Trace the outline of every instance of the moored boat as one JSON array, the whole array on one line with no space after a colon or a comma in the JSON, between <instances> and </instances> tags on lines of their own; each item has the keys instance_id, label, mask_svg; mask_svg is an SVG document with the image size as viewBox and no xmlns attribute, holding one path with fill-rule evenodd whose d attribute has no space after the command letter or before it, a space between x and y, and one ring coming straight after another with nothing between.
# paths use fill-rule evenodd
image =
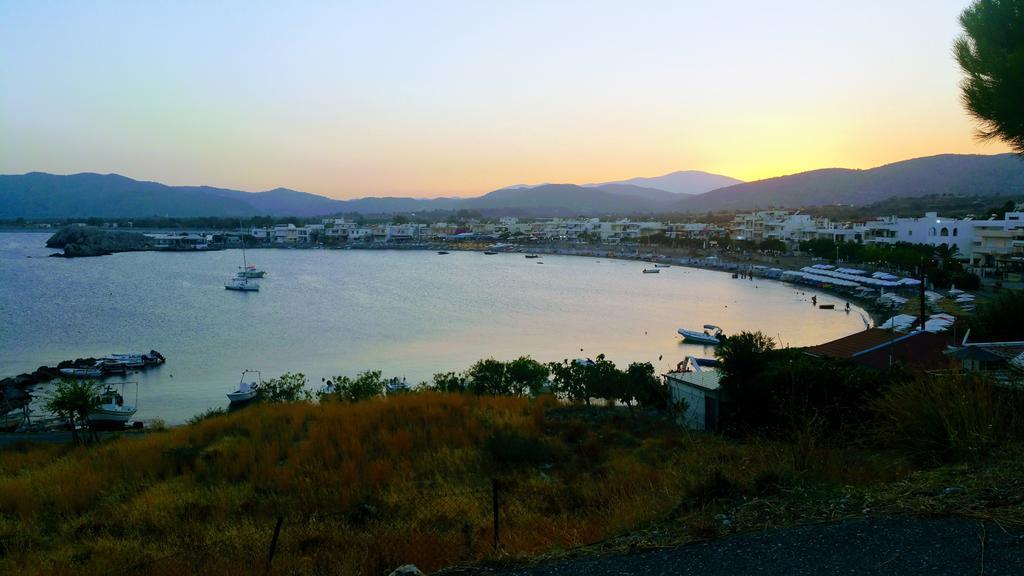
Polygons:
<instances>
[{"instance_id":1,"label":"moored boat","mask_svg":"<svg viewBox=\"0 0 1024 576\"><path fill-rule=\"evenodd\" d=\"M266 271L259 269L254 265L247 265L240 268L237 276L243 278L256 279L265 277Z\"/></svg>"},{"instance_id":2,"label":"moored boat","mask_svg":"<svg viewBox=\"0 0 1024 576\"><path fill-rule=\"evenodd\" d=\"M708 324L704 325L704 329L702 332L680 328L676 331L684 338L684 341L698 343L716 345L720 343L720 339L722 334L722 330L716 326Z\"/></svg>"},{"instance_id":3,"label":"moored boat","mask_svg":"<svg viewBox=\"0 0 1024 576\"><path fill-rule=\"evenodd\" d=\"M86 420L91 428L100 429L118 429L123 428L137 411L137 406L125 405L123 393L118 391L108 384L99 395L99 403L87 417ZM137 383L135 382L137 398Z\"/></svg>"},{"instance_id":4,"label":"moored boat","mask_svg":"<svg viewBox=\"0 0 1024 576\"><path fill-rule=\"evenodd\" d=\"M491 250L488 250L483 252L486 255L495 255L499 252Z\"/></svg>"},{"instance_id":5,"label":"moored boat","mask_svg":"<svg viewBox=\"0 0 1024 576\"><path fill-rule=\"evenodd\" d=\"M541 257L537 254L534 254L530 253L532 254L527 254L526 253L525 258L530 259L535 259Z\"/></svg>"},{"instance_id":6,"label":"moored boat","mask_svg":"<svg viewBox=\"0 0 1024 576\"><path fill-rule=\"evenodd\" d=\"M654 264L655 268L669 268L672 266L669 264Z\"/></svg>"},{"instance_id":7,"label":"moored boat","mask_svg":"<svg viewBox=\"0 0 1024 576\"><path fill-rule=\"evenodd\" d=\"M259 389L262 384L261 375L260 371L250 370L244 370L241 376L238 388L233 392L227 393L227 397L232 404L238 404L250 401L254 399L258 393ZM255 379L248 382L246 380L246 374L255 374Z\"/></svg>"},{"instance_id":8,"label":"moored boat","mask_svg":"<svg viewBox=\"0 0 1024 576\"><path fill-rule=\"evenodd\" d=\"M387 394L393 394L407 392L411 389L407 383L405 378L399 379L396 377L390 379L386 384Z\"/></svg>"},{"instance_id":9,"label":"moored boat","mask_svg":"<svg viewBox=\"0 0 1024 576\"><path fill-rule=\"evenodd\" d=\"M442 250L437 252L438 255L447 255L450 253L447 251Z\"/></svg>"},{"instance_id":10,"label":"moored boat","mask_svg":"<svg viewBox=\"0 0 1024 576\"><path fill-rule=\"evenodd\" d=\"M59 371L62 375L77 378L91 378L103 376L103 371L101 367L97 366L85 367L61 368Z\"/></svg>"},{"instance_id":11,"label":"moored boat","mask_svg":"<svg viewBox=\"0 0 1024 576\"><path fill-rule=\"evenodd\" d=\"M660 269L656 268L647 268L643 269L643 274L655 274L660 273Z\"/></svg>"},{"instance_id":12,"label":"moored boat","mask_svg":"<svg viewBox=\"0 0 1024 576\"><path fill-rule=\"evenodd\" d=\"M235 277L225 284L225 289L235 291L259 291L259 284L256 282L244 277Z\"/></svg>"},{"instance_id":13,"label":"moored boat","mask_svg":"<svg viewBox=\"0 0 1024 576\"><path fill-rule=\"evenodd\" d=\"M247 264L245 253L244 233L242 236L241 248L243 263L239 273L225 284L225 289L233 291L259 291L259 285L254 278L261 278L264 272L255 269L255 267ZM251 276L247 273L251 270L255 273L259 273L259 276Z\"/></svg>"}]
</instances>

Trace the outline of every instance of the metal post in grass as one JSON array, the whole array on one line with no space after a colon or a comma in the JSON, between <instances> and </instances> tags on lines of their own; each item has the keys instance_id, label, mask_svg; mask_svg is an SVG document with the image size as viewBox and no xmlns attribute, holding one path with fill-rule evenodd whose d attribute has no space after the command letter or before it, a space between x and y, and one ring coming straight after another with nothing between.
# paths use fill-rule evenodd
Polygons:
<instances>
[{"instance_id":1,"label":"metal post in grass","mask_svg":"<svg viewBox=\"0 0 1024 576\"><path fill-rule=\"evenodd\" d=\"M495 551L498 551L500 547L499 525L499 484L497 478L492 478L492 510L493 532L493 546Z\"/></svg>"},{"instance_id":2,"label":"metal post in grass","mask_svg":"<svg viewBox=\"0 0 1024 576\"><path fill-rule=\"evenodd\" d=\"M271 569L272 561L275 554L280 532L283 524L283 516L278 516L276 522L266 564L265 574L269 574Z\"/></svg>"}]
</instances>

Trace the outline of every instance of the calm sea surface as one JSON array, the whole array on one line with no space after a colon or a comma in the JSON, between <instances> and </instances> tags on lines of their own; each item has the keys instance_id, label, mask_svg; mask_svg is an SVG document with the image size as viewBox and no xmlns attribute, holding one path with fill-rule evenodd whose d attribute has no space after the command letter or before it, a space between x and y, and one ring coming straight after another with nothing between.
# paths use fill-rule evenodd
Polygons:
<instances>
[{"instance_id":1,"label":"calm sea surface","mask_svg":"<svg viewBox=\"0 0 1024 576\"><path fill-rule=\"evenodd\" d=\"M864 329L859 307L852 312L818 310L809 303L813 291L771 281L738 280L725 273L676 267L645 275L643 263L567 256L547 256L535 261L518 254L484 255L478 252L454 252L446 256L424 251L314 250L247 250L248 260L268 271L258 293L229 292L222 287L241 263L240 250L196 253L129 253L82 259L48 258L47 234L0 232L0 377L10 376L67 359L120 352L158 350L167 357L166 365L127 377L139 383L139 419L161 418L176 424L211 407L227 405L225 393L234 389L244 368L261 370L265 379L288 371L305 373L316 386L323 377L375 369L416 382L442 371L461 371L482 357L509 359L526 354L544 362L604 353L615 362L648 361L664 372L689 354L712 355L711 348L681 343L676 328L717 324L728 333L759 329L789 345L810 345ZM817 292L819 302L845 304L835 297Z\"/></svg>"}]
</instances>

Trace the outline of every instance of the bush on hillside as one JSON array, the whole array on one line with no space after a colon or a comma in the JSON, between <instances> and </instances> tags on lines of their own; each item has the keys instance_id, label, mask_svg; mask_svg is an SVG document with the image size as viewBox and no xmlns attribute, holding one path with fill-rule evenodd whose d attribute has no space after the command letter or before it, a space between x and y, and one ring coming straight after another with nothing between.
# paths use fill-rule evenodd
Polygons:
<instances>
[{"instance_id":1,"label":"bush on hillside","mask_svg":"<svg viewBox=\"0 0 1024 576\"><path fill-rule=\"evenodd\" d=\"M348 402L359 402L383 395L386 384L381 376L383 372L378 371L365 371L360 373L354 378L343 376L337 376L326 381L326 386L319 394L320 401L337 400Z\"/></svg>"},{"instance_id":2,"label":"bush on hillside","mask_svg":"<svg viewBox=\"0 0 1024 576\"><path fill-rule=\"evenodd\" d=\"M305 375L301 373L286 373L279 377L265 381L258 387L256 399L261 402L273 403L307 401L313 397L306 388L307 383Z\"/></svg>"},{"instance_id":3,"label":"bush on hillside","mask_svg":"<svg viewBox=\"0 0 1024 576\"><path fill-rule=\"evenodd\" d=\"M971 321L972 340L1005 341L1024 341L1024 290L1005 290L993 296L991 300L979 304L975 314Z\"/></svg>"},{"instance_id":4,"label":"bush on hillside","mask_svg":"<svg viewBox=\"0 0 1024 576\"><path fill-rule=\"evenodd\" d=\"M923 375L893 387L871 404L876 421L871 434L880 445L905 451L919 460L932 463L973 460L987 457L993 450L1011 440L1024 439L1024 391L999 386L978 375L945 374L940 376Z\"/></svg>"}]
</instances>

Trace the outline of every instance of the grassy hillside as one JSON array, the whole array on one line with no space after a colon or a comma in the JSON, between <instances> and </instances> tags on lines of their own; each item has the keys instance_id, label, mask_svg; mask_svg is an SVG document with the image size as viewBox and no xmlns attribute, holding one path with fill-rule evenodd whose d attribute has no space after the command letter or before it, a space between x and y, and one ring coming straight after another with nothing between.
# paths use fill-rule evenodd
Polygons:
<instances>
[{"instance_id":1,"label":"grassy hillside","mask_svg":"<svg viewBox=\"0 0 1024 576\"><path fill-rule=\"evenodd\" d=\"M21 574L250 574L262 571L277 516L285 518L272 574L377 574L409 561L426 570L498 556L536 554L619 536L667 519L698 536L707 533L719 500L766 496L797 487L861 485L902 478L908 469L902 460L848 449L761 440L742 442L683 431L661 418L627 410L560 405L553 400L419 393L357 403L263 405L171 430L115 440L91 447L28 447L0 452L0 570ZM501 553L492 550L491 488L494 477L500 480Z\"/></svg>"}]
</instances>

